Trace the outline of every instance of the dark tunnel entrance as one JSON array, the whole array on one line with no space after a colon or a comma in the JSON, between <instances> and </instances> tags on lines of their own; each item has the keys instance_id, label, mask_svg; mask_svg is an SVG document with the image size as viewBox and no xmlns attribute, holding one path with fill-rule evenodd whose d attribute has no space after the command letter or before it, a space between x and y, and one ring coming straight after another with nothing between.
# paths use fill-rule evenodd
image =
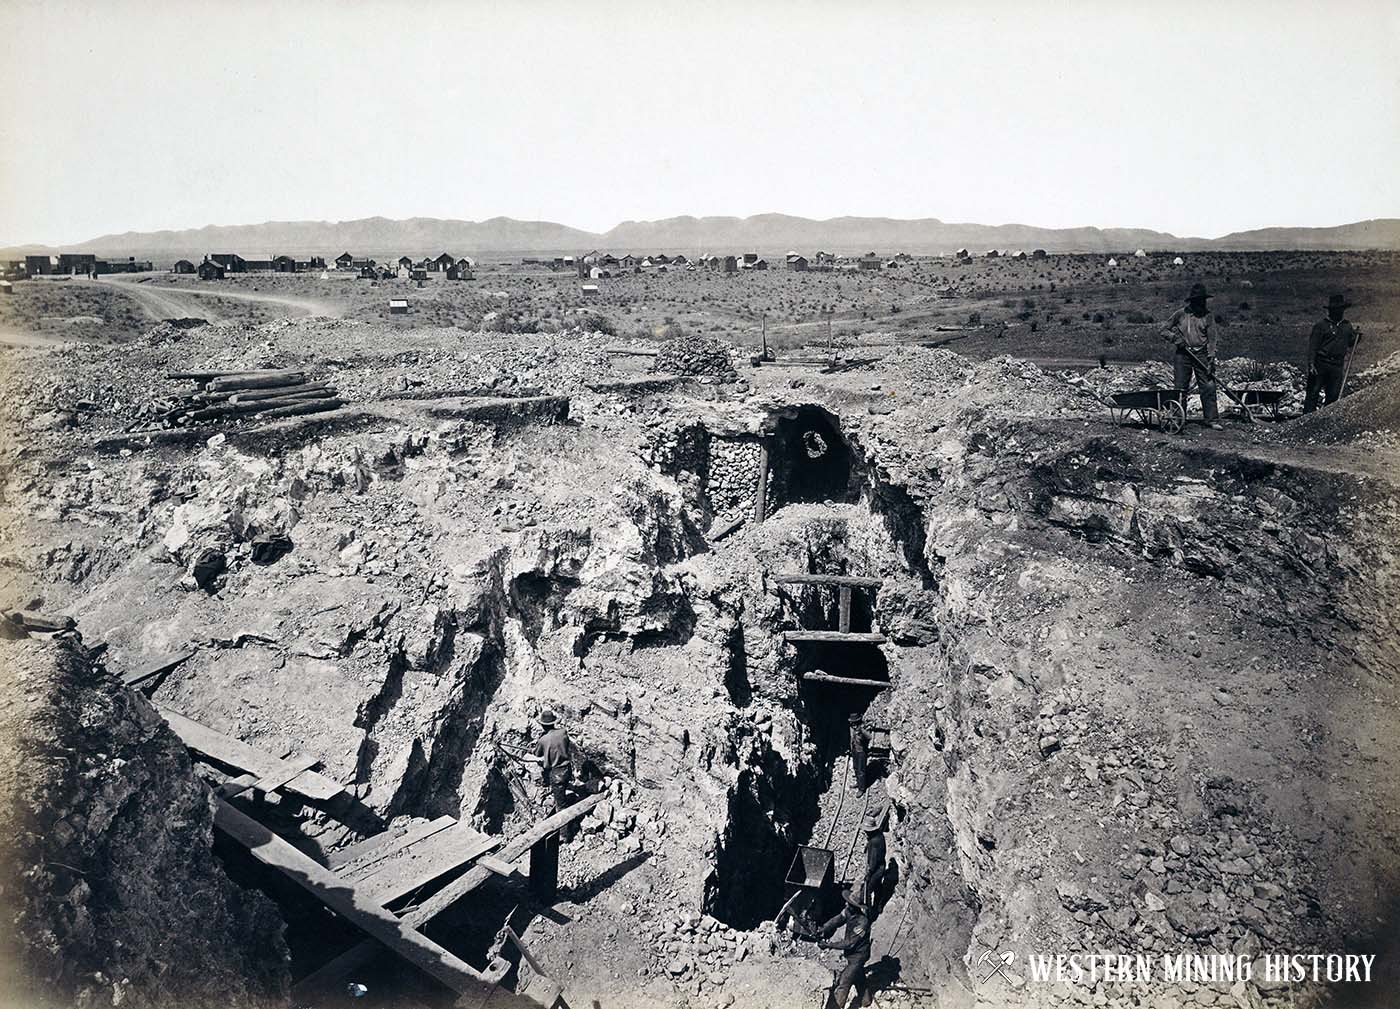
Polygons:
<instances>
[{"instance_id":1,"label":"dark tunnel entrance","mask_svg":"<svg viewBox=\"0 0 1400 1009\"><path fill-rule=\"evenodd\" d=\"M801 502L853 502L857 496L853 489L851 451L841 432L838 418L819 407L808 405L799 408L794 415L781 417L776 423L773 443L777 498L780 503Z\"/></svg>"},{"instance_id":2,"label":"dark tunnel entrance","mask_svg":"<svg viewBox=\"0 0 1400 1009\"><path fill-rule=\"evenodd\" d=\"M870 708L881 692L878 688L864 685L847 685L801 679L799 694L818 760L828 766L850 750L850 715L860 714L867 722L871 721ZM885 656L877 644L813 643L805 646L799 659L798 674L816 672L862 680L889 682L889 667Z\"/></svg>"}]
</instances>

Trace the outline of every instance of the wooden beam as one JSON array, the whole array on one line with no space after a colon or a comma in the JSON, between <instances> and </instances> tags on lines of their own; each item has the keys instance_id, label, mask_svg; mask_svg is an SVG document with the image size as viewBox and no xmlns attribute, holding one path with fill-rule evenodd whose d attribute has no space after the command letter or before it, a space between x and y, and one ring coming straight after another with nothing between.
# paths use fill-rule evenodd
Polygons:
<instances>
[{"instance_id":1,"label":"wooden beam","mask_svg":"<svg viewBox=\"0 0 1400 1009\"><path fill-rule=\"evenodd\" d=\"M516 878L520 876L518 869L513 865L491 854L485 854L478 857L475 864L484 867L494 874L506 878Z\"/></svg>"},{"instance_id":2,"label":"wooden beam","mask_svg":"<svg viewBox=\"0 0 1400 1009\"><path fill-rule=\"evenodd\" d=\"M860 588L879 588L883 583L883 579L863 576L793 573L778 573L771 576L773 581L780 584L803 584L844 586Z\"/></svg>"},{"instance_id":3,"label":"wooden beam","mask_svg":"<svg viewBox=\"0 0 1400 1009\"><path fill-rule=\"evenodd\" d=\"M782 635L786 642L793 643L806 642L829 643L860 643L883 644L887 639L883 634L875 633L810 630L786 631Z\"/></svg>"},{"instance_id":4,"label":"wooden beam","mask_svg":"<svg viewBox=\"0 0 1400 1009\"><path fill-rule=\"evenodd\" d=\"M196 650L185 650L144 665L139 671L123 676L123 682L129 686L135 686L144 681L174 669L196 654Z\"/></svg>"},{"instance_id":5,"label":"wooden beam","mask_svg":"<svg viewBox=\"0 0 1400 1009\"><path fill-rule=\"evenodd\" d=\"M165 707L156 705L172 729L189 749L215 762L229 766L241 771L256 774L260 779L269 778L292 766L272 755L194 721ZM334 798L344 791L343 787L333 780L311 771L301 771L285 783L281 788L313 800L326 801Z\"/></svg>"},{"instance_id":6,"label":"wooden beam","mask_svg":"<svg viewBox=\"0 0 1400 1009\"><path fill-rule=\"evenodd\" d=\"M321 762L319 757L303 755L295 758L282 760L282 765L273 773L263 776L254 784L253 788L264 793L271 792L281 788L305 772L310 770Z\"/></svg>"},{"instance_id":7,"label":"wooden beam","mask_svg":"<svg viewBox=\"0 0 1400 1009\"><path fill-rule=\"evenodd\" d=\"M770 462L769 438L761 438L759 445L759 465L755 491L755 509L754 514L755 524L762 524L766 519L768 509L767 490Z\"/></svg>"},{"instance_id":8,"label":"wooden beam","mask_svg":"<svg viewBox=\"0 0 1400 1009\"><path fill-rule=\"evenodd\" d=\"M491 868L478 864L419 905L406 909L402 914L402 921L415 928L420 928L495 875ZM378 950L376 942L365 940L348 949L294 986L293 994L297 999L313 993L332 989L375 956ZM495 858L505 863L516 862L541 839L588 813L606 797L602 793L586 798L574 805L534 825L531 829L508 842Z\"/></svg>"},{"instance_id":9,"label":"wooden beam","mask_svg":"<svg viewBox=\"0 0 1400 1009\"><path fill-rule=\"evenodd\" d=\"M842 633L850 633L851 621L852 587L843 583L838 589L839 606L838 619L838 630Z\"/></svg>"},{"instance_id":10,"label":"wooden beam","mask_svg":"<svg viewBox=\"0 0 1400 1009\"><path fill-rule=\"evenodd\" d=\"M353 875L399 850L457 823L456 817L445 815L434 820L408 824L408 829L398 832L386 831L327 856L326 863L328 867L344 875Z\"/></svg>"},{"instance_id":11,"label":"wooden beam","mask_svg":"<svg viewBox=\"0 0 1400 1009\"><path fill-rule=\"evenodd\" d=\"M422 840L379 862L368 871L351 879L356 888L371 897L380 905L388 905L449 874L478 857L499 847L504 839L482 835L462 824L458 824L451 829L439 833L430 839Z\"/></svg>"},{"instance_id":12,"label":"wooden beam","mask_svg":"<svg viewBox=\"0 0 1400 1009\"><path fill-rule=\"evenodd\" d=\"M460 994L486 997L494 986L469 965L378 905L351 885L298 850L264 826L222 800L216 800L215 827L246 848L257 860L277 870L306 890L332 910L416 967Z\"/></svg>"},{"instance_id":13,"label":"wooden beam","mask_svg":"<svg viewBox=\"0 0 1400 1009\"><path fill-rule=\"evenodd\" d=\"M809 682L825 683L846 686L853 686L868 687L878 689L887 689L892 685L887 681L836 676L830 674L818 672L807 672L802 674L802 679Z\"/></svg>"}]
</instances>

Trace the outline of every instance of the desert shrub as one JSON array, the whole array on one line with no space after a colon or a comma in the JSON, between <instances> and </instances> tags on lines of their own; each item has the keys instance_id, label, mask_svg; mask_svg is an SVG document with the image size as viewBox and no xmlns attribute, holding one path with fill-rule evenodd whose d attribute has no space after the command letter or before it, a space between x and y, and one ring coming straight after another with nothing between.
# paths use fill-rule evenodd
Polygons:
<instances>
[{"instance_id":1,"label":"desert shrub","mask_svg":"<svg viewBox=\"0 0 1400 1009\"><path fill-rule=\"evenodd\" d=\"M1102 324L1105 320L1105 316L1103 312L1095 312L1092 317L1092 321L1097 324Z\"/></svg>"},{"instance_id":2,"label":"desert shrub","mask_svg":"<svg viewBox=\"0 0 1400 1009\"><path fill-rule=\"evenodd\" d=\"M1145 313L1135 310L1131 310L1126 313L1125 319L1130 323L1138 324L1150 322L1151 318Z\"/></svg>"},{"instance_id":3,"label":"desert shrub","mask_svg":"<svg viewBox=\"0 0 1400 1009\"><path fill-rule=\"evenodd\" d=\"M613 323L603 315L596 313L590 313L580 319L580 325L585 331L599 332L611 336L617 336L617 330Z\"/></svg>"},{"instance_id":4,"label":"desert shrub","mask_svg":"<svg viewBox=\"0 0 1400 1009\"><path fill-rule=\"evenodd\" d=\"M980 324L981 320L980 312L973 311L967 317L967 325L975 325Z\"/></svg>"}]
</instances>

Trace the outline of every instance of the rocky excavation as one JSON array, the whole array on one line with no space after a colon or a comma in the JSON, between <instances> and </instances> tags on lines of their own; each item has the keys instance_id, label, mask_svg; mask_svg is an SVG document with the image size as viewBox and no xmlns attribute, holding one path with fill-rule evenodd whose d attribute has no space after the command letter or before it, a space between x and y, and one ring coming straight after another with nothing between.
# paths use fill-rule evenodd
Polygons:
<instances>
[{"instance_id":1,"label":"rocky excavation","mask_svg":"<svg viewBox=\"0 0 1400 1009\"><path fill-rule=\"evenodd\" d=\"M1393 746L1400 665L1400 441L1394 411L1342 403L1322 433L1323 418L1173 435L1109 424L1099 375L1075 380L1008 357L977 363L943 350L899 347L832 371L716 358L714 340L664 345L654 368L674 382L630 382L600 333L500 336L452 329L383 333L372 324L317 320L158 329L117 352L91 346L15 352L4 360L0 603L7 612L4 786L13 962L30 991L81 1005L292 1005L297 986L364 936L215 831L215 810L232 804L328 870L366 839L448 818L497 844L522 836L544 815L534 783L506 754L531 744L543 709L558 712L598 782L596 802L559 853L557 895L540 901L520 878L496 876L423 928L430 940L485 974L508 922L535 962L575 1006L817 1006L836 962L781 918L799 846L831 852L833 882L863 878L862 812L888 796L893 874L873 925L872 973L881 1006L1382 1006L1396 980L1400 759ZM271 369L334 385L349 403L318 413L150 431L171 372L241 374ZM304 757L345 795L333 811L275 787L218 795L239 775L187 751L160 713L168 710L284 762ZM1037 980L1031 957L1218 955L1252 967L1249 977ZM381 947L318 1004L348 1004L347 983L364 985L373 1004L447 1005L447 992ZM1265 956L1375 953L1378 982L1353 986L1266 978ZM848 734L851 714L888 731L889 755L858 794ZM1397 378L1378 370L1363 394L1393 405ZM24 613L73 618L73 628L24 623Z\"/></svg>"}]
</instances>

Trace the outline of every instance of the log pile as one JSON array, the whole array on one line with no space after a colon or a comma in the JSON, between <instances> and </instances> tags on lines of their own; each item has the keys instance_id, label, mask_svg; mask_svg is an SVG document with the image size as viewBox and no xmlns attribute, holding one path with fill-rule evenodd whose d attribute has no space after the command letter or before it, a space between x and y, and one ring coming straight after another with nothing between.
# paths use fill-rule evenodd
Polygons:
<instances>
[{"instance_id":1,"label":"log pile","mask_svg":"<svg viewBox=\"0 0 1400 1009\"><path fill-rule=\"evenodd\" d=\"M305 372L295 369L263 369L243 372L187 371L167 373L170 380L195 383L177 391L165 405L158 418L164 427L192 426L249 417L271 419L323 412L343 406L346 402L328 381L309 381Z\"/></svg>"}]
</instances>

